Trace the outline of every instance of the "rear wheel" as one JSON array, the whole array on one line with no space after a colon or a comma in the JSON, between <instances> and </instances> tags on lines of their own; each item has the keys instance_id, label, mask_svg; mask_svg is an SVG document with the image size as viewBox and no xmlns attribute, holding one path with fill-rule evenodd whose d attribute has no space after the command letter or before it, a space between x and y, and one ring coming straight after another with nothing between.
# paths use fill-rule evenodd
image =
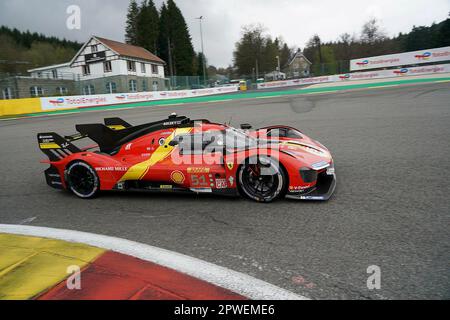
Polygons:
<instances>
[{"instance_id":1,"label":"rear wheel","mask_svg":"<svg viewBox=\"0 0 450 320\"><path fill-rule=\"evenodd\" d=\"M285 192L287 184L287 178L285 173L278 162L267 156L261 156L248 159L246 161L240 168L238 171L239 186L242 193L250 199L260 202L271 202L281 197Z\"/></svg>"},{"instance_id":2,"label":"rear wheel","mask_svg":"<svg viewBox=\"0 0 450 320\"><path fill-rule=\"evenodd\" d=\"M98 193L100 189L100 182L97 174L93 168L88 164L81 161L77 161L69 165L66 171L66 180L68 188L71 191L80 198L85 199L90 199L95 197Z\"/></svg>"}]
</instances>

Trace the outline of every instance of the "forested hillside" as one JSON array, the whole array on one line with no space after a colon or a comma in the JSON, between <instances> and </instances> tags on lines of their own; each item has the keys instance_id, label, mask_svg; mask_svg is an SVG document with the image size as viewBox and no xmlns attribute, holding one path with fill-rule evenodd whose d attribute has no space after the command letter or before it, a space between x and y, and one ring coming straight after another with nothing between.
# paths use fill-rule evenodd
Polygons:
<instances>
[{"instance_id":1,"label":"forested hillside","mask_svg":"<svg viewBox=\"0 0 450 320\"><path fill-rule=\"evenodd\" d=\"M82 44L73 41L61 40L55 37L49 37L42 34L32 33L30 31L22 32L16 29L11 29L2 25L0 28L0 42L1 46L0 55L0 73L24 73L31 68L61 63L70 61L82 45Z\"/></svg>"},{"instance_id":2,"label":"forested hillside","mask_svg":"<svg viewBox=\"0 0 450 320\"><path fill-rule=\"evenodd\" d=\"M322 42L319 35L314 35L308 43L304 51L305 56L314 64L313 71L316 74L330 74L343 72L347 72L349 60L365 57L399 53L439 47L450 46L450 18L436 24L429 26L414 26L410 32L403 34L401 33L394 37L388 37L383 29L374 18L363 25L359 35L342 34L336 41L330 42Z\"/></svg>"},{"instance_id":3,"label":"forested hillside","mask_svg":"<svg viewBox=\"0 0 450 320\"><path fill-rule=\"evenodd\" d=\"M388 37L382 25L376 19L372 19L362 26L361 30L353 34L345 33L339 36L337 40L329 42L322 41L320 35L314 33L302 51L313 64L311 72L316 75L344 73L349 71L349 60L358 58L426 49L438 47L450 46L450 19L428 26L414 26L410 32L403 34L401 33L394 37ZM275 70L280 59L281 70L285 70L292 56L298 48L294 44L290 46L282 42L282 35L274 39L261 24L254 26L247 26L243 28L241 39L237 42L234 54L233 78L242 76L249 77L254 75L256 71L261 75Z\"/></svg>"}]
</instances>

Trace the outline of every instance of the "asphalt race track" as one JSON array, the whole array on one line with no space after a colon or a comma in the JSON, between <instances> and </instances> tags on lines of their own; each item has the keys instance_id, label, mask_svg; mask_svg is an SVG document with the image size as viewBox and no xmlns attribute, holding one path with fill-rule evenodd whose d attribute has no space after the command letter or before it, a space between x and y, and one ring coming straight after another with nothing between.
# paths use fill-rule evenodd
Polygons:
<instances>
[{"instance_id":1,"label":"asphalt race track","mask_svg":"<svg viewBox=\"0 0 450 320\"><path fill-rule=\"evenodd\" d=\"M258 278L312 299L450 299L450 142L450 83L439 83L322 94L220 102L208 104L140 108L110 112L90 112L68 115L0 121L1 174L0 195L0 224L24 224L84 231L129 239L193 256ZM82 201L69 194L51 189L45 183L43 172L47 167L38 162L46 157L38 150L36 133L51 131L66 134L75 133L74 124L100 122L104 117L119 116L132 123L138 124L164 118L172 112L196 118L207 118L225 123L232 119L232 124L251 123L256 127L272 124L284 124L297 127L330 148L334 156L339 184L333 198L325 203L284 200L270 204L260 204L241 199L191 195L143 193L108 193L93 201ZM368 277L367 268L372 265L381 267L381 290L368 290L366 283Z\"/></svg>"}]
</instances>

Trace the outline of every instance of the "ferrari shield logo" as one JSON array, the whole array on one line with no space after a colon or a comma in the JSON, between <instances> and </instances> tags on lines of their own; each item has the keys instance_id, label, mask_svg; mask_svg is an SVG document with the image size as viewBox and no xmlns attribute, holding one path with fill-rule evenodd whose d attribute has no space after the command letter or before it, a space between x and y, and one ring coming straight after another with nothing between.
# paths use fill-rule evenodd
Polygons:
<instances>
[{"instance_id":1,"label":"ferrari shield logo","mask_svg":"<svg viewBox=\"0 0 450 320\"><path fill-rule=\"evenodd\" d=\"M233 162L229 162L228 164L227 162L227 166L229 170L233 170L234 166L234 163Z\"/></svg>"}]
</instances>

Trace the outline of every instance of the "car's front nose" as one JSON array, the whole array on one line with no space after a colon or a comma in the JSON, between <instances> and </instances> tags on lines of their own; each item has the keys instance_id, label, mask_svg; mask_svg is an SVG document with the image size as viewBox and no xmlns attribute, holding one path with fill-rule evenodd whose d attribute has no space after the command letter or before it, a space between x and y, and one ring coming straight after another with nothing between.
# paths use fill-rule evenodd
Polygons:
<instances>
[{"instance_id":1,"label":"car's front nose","mask_svg":"<svg viewBox=\"0 0 450 320\"><path fill-rule=\"evenodd\" d=\"M300 173L303 179L313 179L317 181L314 187L307 189L299 191L290 190L286 196L286 198L291 199L301 200L324 201L329 200L333 194L336 187L336 177L334 163L332 162L330 163L319 163L311 165L314 168L301 168Z\"/></svg>"}]
</instances>

